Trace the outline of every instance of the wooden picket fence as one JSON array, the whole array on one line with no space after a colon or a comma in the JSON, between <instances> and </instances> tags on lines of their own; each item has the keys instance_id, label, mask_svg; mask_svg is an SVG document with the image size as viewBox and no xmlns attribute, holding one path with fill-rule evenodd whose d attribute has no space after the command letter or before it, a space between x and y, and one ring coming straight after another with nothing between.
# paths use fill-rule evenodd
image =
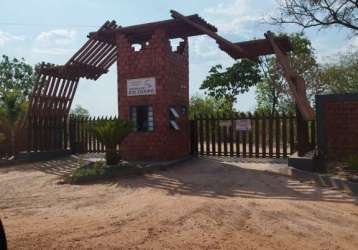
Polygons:
<instances>
[{"instance_id":1,"label":"wooden picket fence","mask_svg":"<svg viewBox=\"0 0 358 250\"><path fill-rule=\"evenodd\" d=\"M95 124L100 121L105 121L114 120L118 117L86 117L70 116L69 121L69 143L72 153L101 153L105 152L105 146L92 135L89 131L89 127Z\"/></svg>"},{"instance_id":2,"label":"wooden picket fence","mask_svg":"<svg viewBox=\"0 0 358 250\"><path fill-rule=\"evenodd\" d=\"M297 147L297 124L296 117L292 114L263 115L251 114L230 114L222 116L218 115L214 116L201 116L197 117L191 121L191 132L192 154L199 155L237 157L262 158L285 158L295 152ZM99 121L118 119L115 117L87 117L69 116L69 119L57 120L44 120L42 121L32 120L23 138L22 146L19 151L26 152L37 152L63 150L69 150L73 153L101 153L105 152L105 146L90 133L88 128L93 124ZM316 145L316 126L314 121L309 123L309 143L313 149ZM8 141L0 143L0 158L11 155L10 145ZM248 130L239 130L241 124L249 126Z\"/></svg>"},{"instance_id":3,"label":"wooden picket fence","mask_svg":"<svg viewBox=\"0 0 358 250\"><path fill-rule=\"evenodd\" d=\"M196 155L225 156L235 157L262 158L285 158L292 154L296 151L297 138L296 119L294 115L290 114L278 114L273 116L269 115L247 114L231 114L222 116L218 115L210 117L206 116L200 116L195 118L192 122L192 153ZM309 122L310 131L309 134L311 148L314 148L316 143L316 131L315 122ZM240 124L248 126L249 130L240 130Z\"/></svg>"}]
</instances>

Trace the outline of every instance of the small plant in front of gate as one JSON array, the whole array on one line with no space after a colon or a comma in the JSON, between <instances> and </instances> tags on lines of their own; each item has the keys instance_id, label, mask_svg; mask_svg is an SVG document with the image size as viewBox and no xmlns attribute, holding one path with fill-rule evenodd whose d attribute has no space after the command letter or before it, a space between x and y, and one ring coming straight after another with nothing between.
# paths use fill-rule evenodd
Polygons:
<instances>
[{"instance_id":1,"label":"small plant in front of gate","mask_svg":"<svg viewBox=\"0 0 358 250\"><path fill-rule=\"evenodd\" d=\"M114 120L108 120L98 121L94 124L89 127L89 130L97 140L104 144L106 148L105 152L107 165L115 165L119 163L120 159L120 155L117 148L132 131L133 127L132 123L128 121L120 119Z\"/></svg>"}]
</instances>

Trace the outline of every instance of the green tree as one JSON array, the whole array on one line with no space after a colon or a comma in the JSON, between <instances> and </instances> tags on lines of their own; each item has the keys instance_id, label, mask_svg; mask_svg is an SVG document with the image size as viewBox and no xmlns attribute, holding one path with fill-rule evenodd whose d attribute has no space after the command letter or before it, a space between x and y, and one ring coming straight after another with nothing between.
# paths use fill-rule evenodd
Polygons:
<instances>
[{"instance_id":1,"label":"green tree","mask_svg":"<svg viewBox=\"0 0 358 250\"><path fill-rule=\"evenodd\" d=\"M87 117L91 116L90 115L89 111L85 108L80 105L76 105L72 110L71 108L70 114L73 115Z\"/></svg>"},{"instance_id":2,"label":"green tree","mask_svg":"<svg viewBox=\"0 0 358 250\"><path fill-rule=\"evenodd\" d=\"M281 112L284 111L286 112L294 110L294 102L291 96L288 84L283 72L275 56L275 55L262 57L260 60L261 74L262 74L260 83L257 85L256 89L257 111L264 112L268 112L272 113L277 111ZM289 34L279 34L279 36L287 35L292 43L293 50L288 54L291 66L295 71L305 79L308 98L313 104L315 95L325 92L325 84L320 79L320 68L316 60L313 48L308 38L307 39L303 33L293 33Z\"/></svg>"},{"instance_id":3,"label":"green tree","mask_svg":"<svg viewBox=\"0 0 358 250\"><path fill-rule=\"evenodd\" d=\"M248 60L240 60L230 67L223 71L221 65L217 65L211 68L207 77L202 84L200 88L205 91L208 95L213 97L217 100L224 98L232 107L237 99L237 95L247 92L250 88L258 83L260 79L260 71L258 63L253 62Z\"/></svg>"},{"instance_id":4,"label":"green tree","mask_svg":"<svg viewBox=\"0 0 358 250\"><path fill-rule=\"evenodd\" d=\"M5 101L7 101L2 98L9 93L15 93L16 97L16 102L21 103L27 101L32 89L34 82L34 72L33 67L25 62L24 59L19 60L15 58L11 60L6 56L4 54L0 63L0 98L1 102L0 105Z\"/></svg>"},{"instance_id":5,"label":"green tree","mask_svg":"<svg viewBox=\"0 0 358 250\"><path fill-rule=\"evenodd\" d=\"M338 62L324 65L321 71L321 81L327 84L328 92L333 93L358 93L358 51L352 51L354 52L349 52L345 54L338 55Z\"/></svg>"},{"instance_id":6,"label":"green tree","mask_svg":"<svg viewBox=\"0 0 358 250\"><path fill-rule=\"evenodd\" d=\"M120 157L116 149L117 145L120 145L124 140L131 132L133 129L133 124L125 120L117 119L115 120L107 120L97 121L96 124L89 126L89 130L94 136L98 140L105 145L106 149L106 161L107 165L114 165L119 163Z\"/></svg>"},{"instance_id":7,"label":"green tree","mask_svg":"<svg viewBox=\"0 0 358 250\"><path fill-rule=\"evenodd\" d=\"M232 112L236 112L233 108L231 103L227 102L225 98L214 99L216 98L209 96L203 96L196 94L198 95L195 95L190 98L189 112L189 116L192 120L195 116L203 115L207 116L211 116L219 114L223 114Z\"/></svg>"},{"instance_id":8,"label":"green tree","mask_svg":"<svg viewBox=\"0 0 358 250\"><path fill-rule=\"evenodd\" d=\"M33 68L29 64L25 63L24 59L19 60L15 58L11 60L6 56L4 54L0 63L0 126L7 132L5 136L10 139L12 146L12 152L15 153L16 132L19 127L19 124L26 110L29 96L31 92L34 81L34 73Z\"/></svg>"}]
</instances>

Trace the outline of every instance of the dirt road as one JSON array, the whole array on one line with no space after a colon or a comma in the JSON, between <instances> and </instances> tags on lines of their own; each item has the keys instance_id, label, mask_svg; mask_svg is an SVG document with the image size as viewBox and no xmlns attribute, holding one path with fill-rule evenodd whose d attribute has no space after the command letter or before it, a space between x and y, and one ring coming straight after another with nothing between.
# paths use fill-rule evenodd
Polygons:
<instances>
[{"instance_id":1,"label":"dirt road","mask_svg":"<svg viewBox=\"0 0 358 250\"><path fill-rule=\"evenodd\" d=\"M213 161L197 159L183 163L170 170L135 178L114 180L104 183L83 186L59 185L60 176L66 173L77 164L71 160L0 169L0 214L6 229L10 249L358 249L358 207L352 197L333 190L323 189L282 176L262 172Z\"/></svg>"}]
</instances>

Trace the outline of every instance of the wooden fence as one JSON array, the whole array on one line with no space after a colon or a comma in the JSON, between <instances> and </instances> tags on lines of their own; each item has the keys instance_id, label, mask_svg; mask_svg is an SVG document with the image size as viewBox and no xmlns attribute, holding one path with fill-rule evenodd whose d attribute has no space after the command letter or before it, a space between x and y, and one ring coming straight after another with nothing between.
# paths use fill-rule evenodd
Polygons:
<instances>
[{"instance_id":1,"label":"wooden fence","mask_svg":"<svg viewBox=\"0 0 358 250\"><path fill-rule=\"evenodd\" d=\"M105 152L105 146L92 135L89 131L89 127L94 124L100 121L113 120L118 119L115 117L82 117L70 116L69 123L69 142L72 153L101 153Z\"/></svg>"},{"instance_id":2,"label":"wooden fence","mask_svg":"<svg viewBox=\"0 0 358 250\"><path fill-rule=\"evenodd\" d=\"M296 151L297 137L297 125L295 116L291 114L283 114L272 116L268 116L245 114L230 114L232 115L210 117L204 116L199 116L192 121L192 148L193 154L203 155L260 158L285 158ZM309 134L311 148L314 148L316 143L316 133L315 122L309 122L310 131Z\"/></svg>"},{"instance_id":3,"label":"wooden fence","mask_svg":"<svg viewBox=\"0 0 358 250\"><path fill-rule=\"evenodd\" d=\"M266 158L285 158L296 151L297 146L297 122L295 116L291 114L287 115L283 114L272 116L268 116L245 114L230 114L232 115L210 117L204 116L197 117L191 121L192 154L197 155L226 156L235 157ZM94 137L89 131L89 126L99 121L118 119L115 117L82 117L71 116L67 119L57 120L42 120L41 122L34 120L30 121L29 126L21 139L22 143L21 151L30 152L36 152L62 150L69 150L73 153L100 153L105 152L105 146ZM316 126L314 121L309 123L309 142L312 149L316 144ZM11 146L8 140L0 144L0 158L11 156Z\"/></svg>"}]
</instances>

